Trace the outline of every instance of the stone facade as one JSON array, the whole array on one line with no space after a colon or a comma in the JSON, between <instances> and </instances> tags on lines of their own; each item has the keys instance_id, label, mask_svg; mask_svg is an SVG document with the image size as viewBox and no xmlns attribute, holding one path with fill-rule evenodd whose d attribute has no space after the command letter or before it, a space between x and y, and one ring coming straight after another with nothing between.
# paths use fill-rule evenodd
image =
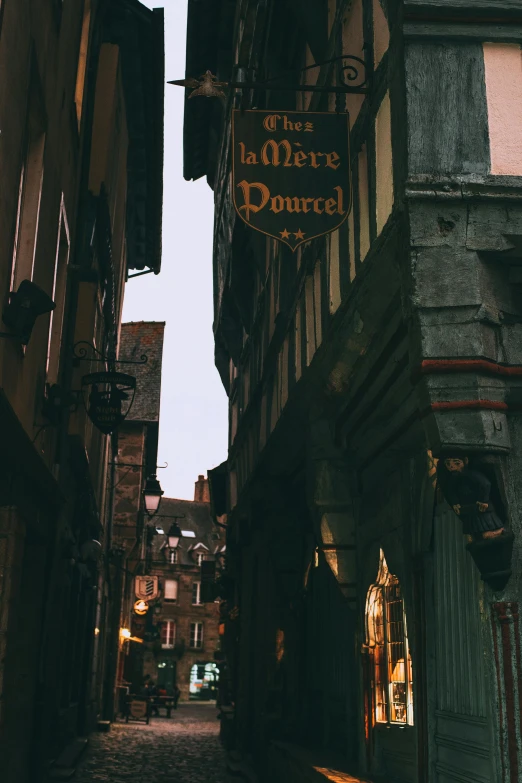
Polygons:
<instances>
[{"instance_id":1,"label":"stone facade","mask_svg":"<svg viewBox=\"0 0 522 783\"><path fill-rule=\"evenodd\" d=\"M164 322L133 322L122 324L120 342L119 358L125 361L139 361L146 355L147 361L142 364L132 365L137 381L134 403L125 421L118 430L117 453L112 466L111 483L115 487L112 505L112 525L114 545L118 552L112 599L106 608L107 664L104 674L104 701L107 705L106 717L112 720L118 708L126 673L133 681L135 668L140 666L139 659L134 658L138 651L129 648L129 643L120 637L120 629L129 627L129 621L136 598L133 575L142 571L146 549L146 517L143 501L143 492L147 478L156 473L160 409ZM124 571L125 578L117 577Z\"/></svg>"},{"instance_id":2,"label":"stone facade","mask_svg":"<svg viewBox=\"0 0 522 783\"><path fill-rule=\"evenodd\" d=\"M192 538L182 537L175 555L175 562L171 562L171 551L168 547L166 535L157 535L152 539L150 566L147 573L158 576L160 584L160 599L151 605L157 641L145 645L143 660L143 675L149 674L155 683L163 665L176 664L172 679L177 684L181 692L180 700L188 700L191 670L195 664L214 663L216 651L220 650L219 624L219 602L201 602L200 588L194 586L201 583L201 572L200 559L215 560L219 573L224 555L224 538L212 520L209 503L198 500L188 501L163 498L158 515L154 519L156 524L162 524L166 534L171 523L168 517L177 516L180 529L191 531L196 535ZM195 647L191 642L191 624L202 624L203 634L201 646ZM208 495L208 480L200 475L195 485L195 498ZM174 579L177 583L177 600L168 600L165 596L165 582ZM176 624L173 639L164 639L165 624L170 621Z\"/></svg>"},{"instance_id":3,"label":"stone facade","mask_svg":"<svg viewBox=\"0 0 522 783\"><path fill-rule=\"evenodd\" d=\"M515 3L362 0L279 4L225 1L189 4L187 76L196 77L210 68L220 81L277 78L322 87L340 82L332 58L352 54L365 64L369 90L356 94L269 90L230 91L222 113L195 98L186 102L185 178L207 177L215 192L216 213L214 255L216 364L229 395L227 655L231 691L229 745L254 762L266 780L301 780L338 771L405 783L516 782L522 768L516 707L521 679L519 609L520 576L519 421L519 353L520 158L505 140L521 134L511 96L522 90L520 7ZM353 209L340 231L305 245L294 253L245 226L233 209L231 170L231 108L350 112ZM487 503L506 531L496 544L477 535L468 548L463 534L466 514L479 515L473 495L459 520L436 483L435 464L449 455L458 456L488 489ZM298 71L317 62L317 70Z\"/></svg>"}]
</instances>

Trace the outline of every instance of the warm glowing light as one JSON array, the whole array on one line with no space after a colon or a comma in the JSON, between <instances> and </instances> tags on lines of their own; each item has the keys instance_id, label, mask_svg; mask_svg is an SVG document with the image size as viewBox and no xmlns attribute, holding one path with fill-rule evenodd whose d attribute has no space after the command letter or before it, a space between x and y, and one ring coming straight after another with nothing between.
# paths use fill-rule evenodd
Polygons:
<instances>
[{"instance_id":1,"label":"warm glowing light","mask_svg":"<svg viewBox=\"0 0 522 783\"><path fill-rule=\"evenodd\" d=\"M131 633L129 629L125 628L120 628L120 636L123 638L128 639L131 637Z\"/></svg>"},{"instance_id":2,"label":"warm glowing light","mask_svg":"<svg viewBox=\"0 0 522 783\"><path fill-rule=\"evenodd\" d=\"M100 631L101 630L97 627L95 627L94 631L94 635L97 636L99 635Z\"/></svg>"},{"instance_id":3,"label":"warm glowing light","mask_svg":"<svg viewBox=\"0 0 522 783\"><path fill-rule=\"evenodd\" d=\"M276 646L275 655L277 663L280 664L284 656L285 650L285 635L283 629L277 629L276 634Z\"/></svg>"},{"instance_id":4,"label":"warm glowing light","mask_svg":"<svg viewBox=\"0 0 522 783\"><path fill-rule=\"evenodd\" d=\"M148 605L146 601L142 600L139 600L135 602L134 606L134 610L136 614L140 615L144 615L147 613L148 609Z\"/></svg>"}]
</instances>

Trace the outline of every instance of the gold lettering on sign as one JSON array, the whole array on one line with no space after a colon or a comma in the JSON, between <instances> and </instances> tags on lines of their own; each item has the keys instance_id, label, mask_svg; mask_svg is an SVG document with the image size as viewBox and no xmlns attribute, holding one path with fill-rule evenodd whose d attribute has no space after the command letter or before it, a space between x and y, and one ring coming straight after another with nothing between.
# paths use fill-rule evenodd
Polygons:
<instances>
[{"instance_id":1,"label":"gold lettering on sign","mask_svg":"<svg viewBox=\"0 0 522 783\"><path fill-rule=\"evenodd\" d=\"M324 199L324 197L310 198L276 195L272 196L267 186L262 183L256 182L249 183L244 179L236 185L243 191L244 204L239 207L239 211L244 214L247 222L250 218L250 213L255 214L263 210L270 201L269 210L277 214L283 212L293 213L310 212L309 204L313 205L312 210L317 214L325 214L332 215L337 214L341 215L345 214L343 189L339 186L333 187L337 197ZM260 202L257 204L252 201L251 190L257 191L260 196Z\"/></svg>"},{"instance_id":2,"label":"gold lettering on sign","mask_svg":"<svg viewBox=\"0 0 522 783\"><path fill-rule=\"evenodd\" d=\"M339 162L340 158L336 152L332 152L330 153L326 153L327 163L326 161L326 166L336 170L340 166Z\"/></svg>"},{"instance_id":3,"label":"gold lettering on sign","mask_svg":"<svg viewBox=\"0 0 522 783\"><path fill-rule=\"evenodd\" d=\"M253 151L246 152L246 148L244 142L239 142L241 163L248 164L257 165L258 163L257 157Z\"/></svg>"},{"instance_id":4,"label":"gold lettering on sign","mask_svg":"<svg viewBox=\"0 0 522 783\"><path fill-rule=\"evenodd\" d=\"M291 142L287 139L279 141L269 139L262 145L260 156L261 163L266 166L272 165L276 167L280 165L284 167L296 167L301 168L308 165L315 169L325 166L334 170L339 169L341 157L335 152L305 152L301 150L293 151ZM259 159L255 152L247 150L244 142L239 142L240 160L242 164L258 165ZM295 142L295 147L302 147L301 143Z\"/></svg>"},{"instance_id":5,"label":"gold lettering on sign","mask_svg":"<svg viewBox=\"0 0 522 783\"><path fill-rule=\"evenodd\" d=\"M270 132L273 132L277 130L277 120L281 119L280 115L268 115L264 118L263 123L264 129Z\"/></svg>"},{"instance_id":6,"label":"gold lettering on sign","mask_svg":"<svg viewBox=\"0 0 522 783\"><path fill-rule=\"evenodd\" d=\"M244 205L239 208L240 212L244 211L246 220L250 220L250 212L255 214L265 207L270 197L270 190L262 183L257 182L249 183L245 180L243 180L237 184L243 190ZM255 187L261 194L261 203L257 205L250 201L250 190Z\"/></svg>"},{"instance_id":7,"label":"gold lettering on sign","mask_svg":"<svg viewBox=\"0 0 522 783\"><path fill-rule=\"evenodd\" d=\"M291 145L288 140L282 140L281 142L277 142L272 139L265 141L261 150L261 160L264 165L270 165L279 166L280 162L279 153L280 146L284 149L285 155L285 159L283 166L288 167L292 165L289 161L290 161L292 153ZM271 160L269 159L268 152L271 148L272 152L272 156Z\"/></svg>"},{"instance_id":8,"label":"gold lettering on sign","mask_svg":"<svg viewBox=\"0 0 522 783\"><path fill-rule=\"evenodd\" d=\"M304 128L302 122L293 122L285 115L282 116L277 114L268 115L264 118L263 123L264 129L270 132L274 132L281 129L280 125L278 125L278 121L282 120L282 130L294 132L314 132L314 127L313 123L308 121L304 123Z\"/></svg>"}]
</instances>

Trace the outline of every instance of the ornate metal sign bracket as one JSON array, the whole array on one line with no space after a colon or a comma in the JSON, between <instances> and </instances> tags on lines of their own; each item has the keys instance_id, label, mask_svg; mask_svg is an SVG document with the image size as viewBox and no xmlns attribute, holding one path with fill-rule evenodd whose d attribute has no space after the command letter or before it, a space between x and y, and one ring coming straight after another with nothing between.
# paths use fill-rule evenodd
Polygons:
<instances>
[{"instance_id":1,"label":"ornate metal sign bracket","mask_svg":"<svg viewBox=\"0 0 522 783\"><path fill-rule=\"evenodd\" d=\"M116 359L111 356L107 356L97 349L89 341L78 341L73 347L73 364L78 367L81 361L93 362L106 364L110 363L115 364L131 364L135 365L146 364L148 360L147 354L142 354L139 360L121 360Z\"/></svg>"},{"instance_id":2,"label":"ornate metal sign bracket","mask_svg":"<svg viewBox=\"0 0 522 783\"><path fill-rule=\"evenodd\" d=\"M298 74L330 64L348 62L338 66L338 76L341 83L334 86L322 86L302 84L277 84L273 83L287 77L289 73L258 82L234 82L219 82L216 77L208 69L199 79L191 78L170 81L167 83L192 89L190 98L200 96L225 98L225 94L221 88L226 87L233 89L244 89L310 92L353 94L367 94L370 90L367 66L364 60L354 55L343 55L290 72ZM360 83L350 84L348 82L357 82L361 79ZM361 76L359 71L362 66L363 72Z\"/></svg>"}]
</instances>

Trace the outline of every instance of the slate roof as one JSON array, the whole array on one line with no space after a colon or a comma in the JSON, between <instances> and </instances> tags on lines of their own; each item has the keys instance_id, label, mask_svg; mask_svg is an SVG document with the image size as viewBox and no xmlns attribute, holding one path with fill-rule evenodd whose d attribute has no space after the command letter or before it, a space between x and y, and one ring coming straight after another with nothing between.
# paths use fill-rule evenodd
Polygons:
<instances>
[{"instance_id":1,"label":"slate roof","mask_svg":"<svg viewBox=\"0 0 522 783\"><path fill-rule=\"evenodd\" d=\"M209 503L167 498L162 497L159 513L154 516L153 523L156 527L161 527L165 531L165 535L154 535L152 546L153 550L153 560L160 560L162 551L167 544L167 533L171 524L176 522L182 530L191 530L196 534L196 538L181 538L178 550L178 564L194 566L193 550L207 554L213 555L225 545L225 539L223 532L213 522ZM177 520L169 519L170 516L185 517ZM198 544L203 544L207 549L198 548Z\"/></svg>"},{"instance_id":2,"label":"slate roof","mask_svg":"<svg viewBox=\"0 0 522 783\"><path fill-rule=\"evenodd\" d=\"M118 359L139 360L142 355L146 355L148 359L146 364L126 365L119 365L117 369L135 376L137 380L135 399L127 419L129 421L159 422L162 360L165 322L142 322L122 323L121 328Z\"/></svg>"},{"instance_id":3,"label":"slate roof","mask_svg":"<svg viewBox=\"0 0 522 783\"><path fill-rule=\"evenodd\" d=\"M185 77L199 78L207 69L220 78L230 79L232 71L232 36L236 6L235 0L188 0L187 17L187 36ZM221 124L222 108L219 101L211 100L189 100L191 91L186 90L184 116L184 179L195 180L207 174L213 180L214 156L211 148L215 147Z\"/></svg>"},{"instance_id":4,"label":"slate roof","mask_svg":"<svg viewBox=\"0 0 522 783\"><path fill-rule=\"evenodd\" d=\"M120 47L122 80L125 97L126 116L129 139L127 170L128 181L126 219L127 264L129 269L143 270L148 267L156 274L160 272L162 249L161 241L162 227L164 124L164 14L162 7L150 10L136 0L113 0L106 4L104 19L104 39Z\"/></svg>"}]
</instances>

